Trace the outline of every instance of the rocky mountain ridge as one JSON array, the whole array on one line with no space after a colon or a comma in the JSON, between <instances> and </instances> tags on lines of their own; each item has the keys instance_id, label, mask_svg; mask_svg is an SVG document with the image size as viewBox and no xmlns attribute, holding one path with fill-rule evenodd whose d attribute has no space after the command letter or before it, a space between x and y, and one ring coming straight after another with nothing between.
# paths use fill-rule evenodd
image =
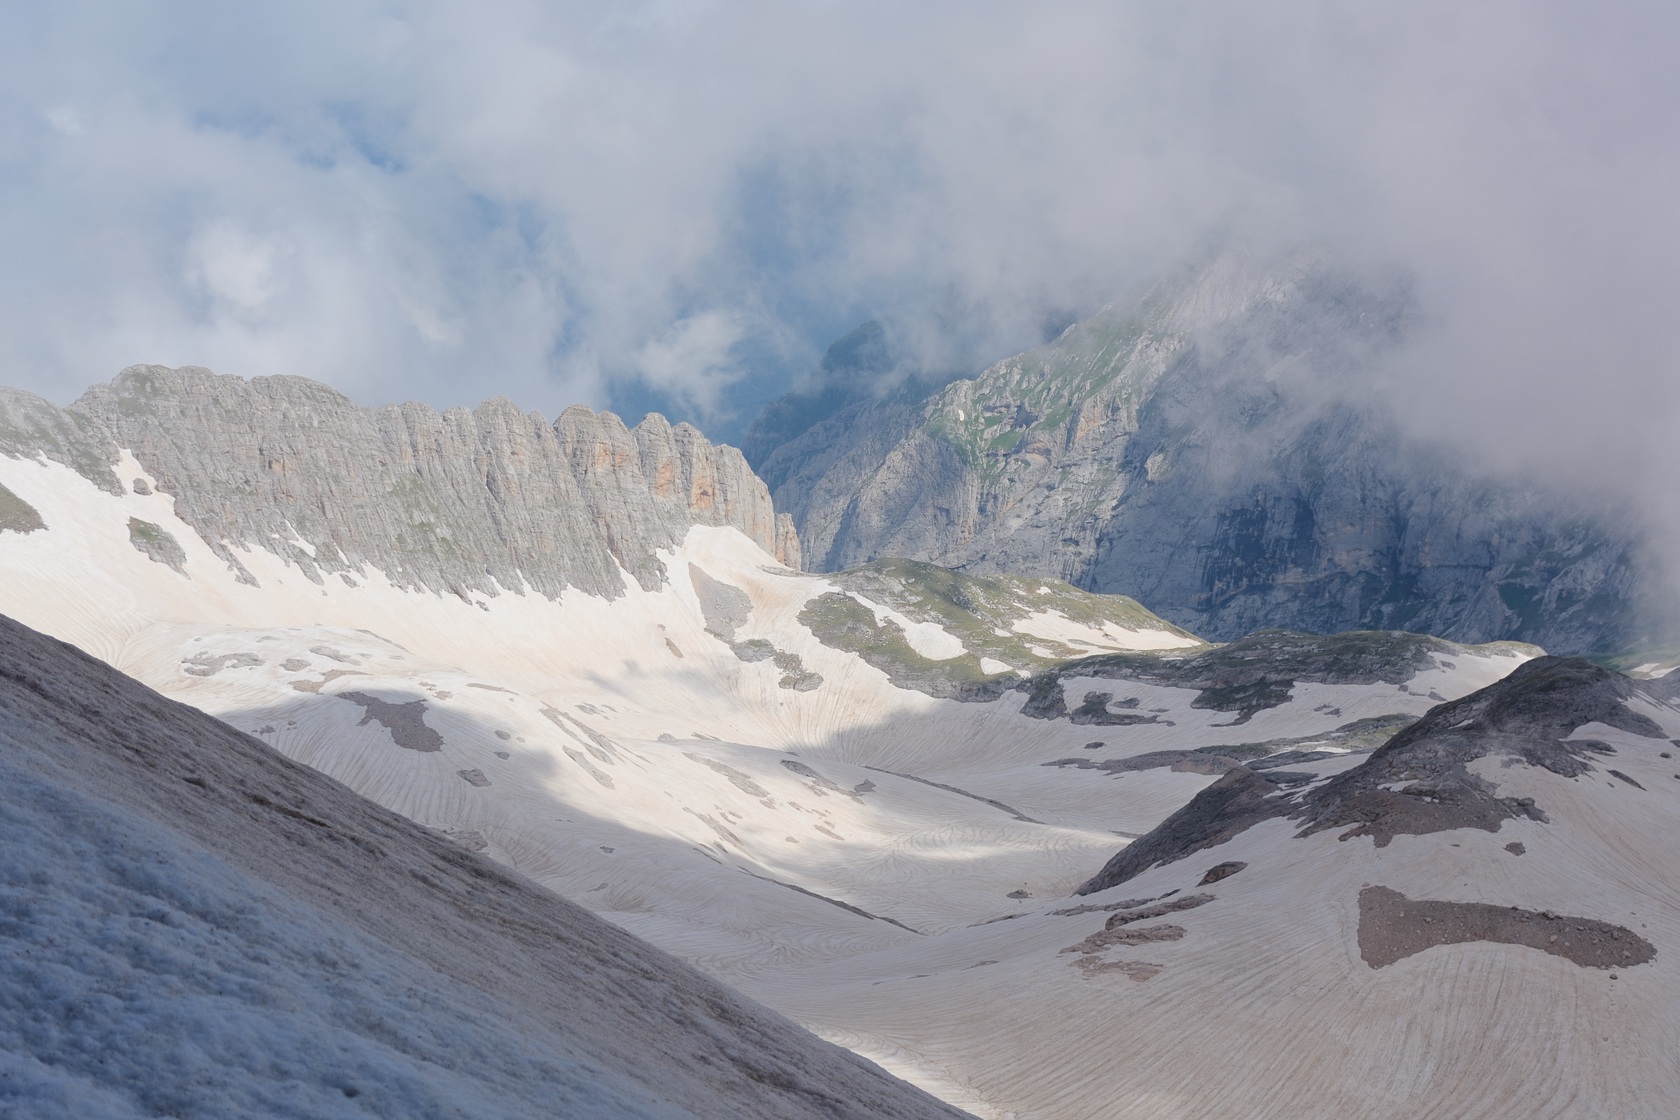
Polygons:
<instances>
[{"instance_id":1,"label":"rocky mountain ridge","mask_svg":"<svg viewBox=\"0 0 1680 1120\"><path fill-rule=\"evenodd\" d=\"M693 524L733 526L784 563L799 567L799 546L789 518L776 516L767 490L735 448L711 445L695 428L651 414L632 430L613 414L570 407L553 424L500 398L443 413L415 402L364 409L323 384L292 376L243 379L192 367L135 366L62 409L21 390L0 390L0 453L64 462L112 494L136 484L115 474L119 449L128 449L209 545L243 579L252 579L239 555L253 546L273 550L317 582L331 575L353 583L370 564L399 586L469 597L527 588L552 598L571 586L608 599L623 593L622 568L648 589L666 579L655 551L673 547Z\"/></svg>"},{"instance_id":2,"label":"rocky mountain ridge","mask_svg":"<svg viewBox=\"0 0 1680 1120\"><path fill-rule=\"evenodd\" d=\"M1320 253L1301 252L1280 263L1229 253L1161 281L1134 301L1115 304L1038 350L1018 355L924 398L911 391L846 403L773 448L755 442L756 464L780 508L794 515L811 570L839 571L882 556L903 556L966 570L1056 576L1089 590L1130 595L1178 624L1218 641L1270 627L1326 632L1363 628L1421 630L1461 641L1526 640L1563 652L1620 648L1638 631L1640 537L1630 513L1481 472L1462 455L1412 439L1378 402L1375 384L1416 329L1417 306L1405 278L1349 271Z\"/></svg>"}]
</instances>

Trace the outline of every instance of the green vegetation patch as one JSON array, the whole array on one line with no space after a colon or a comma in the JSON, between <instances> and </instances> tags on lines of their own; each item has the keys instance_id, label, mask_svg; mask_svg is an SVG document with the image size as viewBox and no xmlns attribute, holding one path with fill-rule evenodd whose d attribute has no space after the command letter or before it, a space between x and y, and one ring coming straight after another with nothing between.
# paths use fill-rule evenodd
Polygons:
<instances>
[{"instance_id":1,"label":"green vegetation patch","mask_svg":"<svg viewBox=\"0 0 1680 1120\"><path fill-rule=\"evenodd\" d=\"M829 592L807 602L798 619L826 646L856 655L866 663L886 674L895 686L918 691L939 698L973 701L996 700L1016 682L1013 673L985 674L978 659L972 652L938 662L923 656L911 646L901 627L891 620L879 624L872 609L844 592Z\"/></svg>"},{"instance_id":2,"label":"green vegetation patch","mask_svg":"<svg viewBox=\"0 0 1680 1120\"><path fill-rule=\"evenodd\" d=\"M1116 712L1088 697L1071 706L1062 683L1078 678L1132 681L1196 691L1191 707L1233 714L1232 725L1247 723L1256 713L1285 704L1297 683L1397 685L1434 666L1437 658L1543 653L1536 647L1508 641L1471 646L1403 631L1357 631L1326 636L1279 630L1261 631L1223 646L1212 646L1155 616L1129 597L1094 595L1057 580L968 574L908 559L882 560L829 577L846 590L814 597L798 618L826 646L854 654L886 673L895 685L943 698L990 701L1011 690L1027 693L1022 712L1030 717L1096 723L1142 722L1145 717ZM1015 622L1046 610L1099 630L1106 622L1131 630L1157 630L1197 643L1172 650L1092 653L1067 644L1013 631ZM914 622L935 624L964 644L964 654L934 661L914 650L902 628L890 620L881 624L862 598L892 609ZM1360 749L1340 739L1392 733L1386 716L1368 728L1349 724L1329 737L1346 749ZM980 664L990 658L1028 674L986 673Z\"/></svg>"},{"instance_id":3,"label":"green vegetation patch","mask_svg":"<svg viewBox=\"0 0 1680 1120\"><path fill-rule=\"evenodd\" d=\"M1072 622L1100 628L1107 622L1126 629L1161 631L1204 646L1192 635L1159 618L1128 597L1091 594L1059 580L1005 576L977 576L915 561L889 558L830 577L846 590L813 598L799 618L826 646L855 654L887 674L894 684L943 698L989 700L1016 686L1017 676L1009 671L987 673L980 662L990 658L1016 669L1040 672L1089 654L1089 649L1014 631L1015 622L1041 612L1058 613ZM892 621L877 623L875 613L860 598L888 607L915 622L934 624L959 640L966 651L955 657L935 661L915 651L901 627Z\"/></svg>"},{"instance_id":4,"label":"green vegetation patch","mask_svg":"<svg viewBox=\"0 0 1680 1120\"><path fill-rule=\"evenodd\" d=\"M1112 308L1070 328L1048 346L1001 361L975 379L955 382L930 401L924 414L924 430L954 447L965 462L987 481L1001 477L1007 459L1023 447L1026 433L1053 433L1067 424L1077 409L1100 400L1110 416L1136 415L1165 365L1155 354L1179 348L1182 340L1147 308L1140 316Z\"/></svg>"},{"instance_id":5,"label":"green vegetation patch","mask_svg":"<svg viewBox=\"0 0 1680 1120\"><path fill-rule=\"evenodd\" d=\"M954 636L975 656L995 658L1014 667L1028 669L1045 668L1069 659L1090 656L1090 649L1014 631L1015 623L1037 613L1049 612L1098 630L1109 623L1124 629L1162 632L1201 645L1197 637L1163 620L1129 597L1089 593L1060 580L999 575L980 576L911 560L887 558L831 577L848 591L898 611L915 622L933 623Z\"/></svg>"}]
</instances>

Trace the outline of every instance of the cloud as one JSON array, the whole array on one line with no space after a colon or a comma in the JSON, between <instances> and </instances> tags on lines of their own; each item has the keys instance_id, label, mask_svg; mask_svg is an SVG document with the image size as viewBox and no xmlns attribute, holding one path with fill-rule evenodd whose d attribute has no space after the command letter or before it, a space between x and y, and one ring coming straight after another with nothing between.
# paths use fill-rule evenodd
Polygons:
<instances>
[{"instance_id":1,"label":"cloud","mask_svg":"<svg viewBox=\"0 0 1680 1120\"><path fill-rule=\"evenodd\" d=\"M44 115L53 128L66 137L76 138L86 134L86 125L79 113L70 106L60 105L47 109Z\"/></svg>"},{"instance_id":2,"label":"cloud","mask_svg":"<svg viewBox=\"0 0 1680 1120\"><path fill-rule=\"evenodd\" d=\"M710 310L676 322L660 336L645 343L635 357L634 369L654 389L666 392L704 412L717 412L723 393L744 374L736 359L735 351L745 336L745 324L740 316Z\"/></svg>"},{"instance_id":3,"label":"cloud","mask_svg":"<svg viewBox=\"0 0 1680 1120\"><path fill-rule=\"evenodd\" d=\"M256 236L230 222L210 222L190 237L186 247L185 279L211 300L237 312L256 313L269 303L279 279L278 272L284 260L291 252L291 246L276 239Z\"/></svg>"},{"instance_id":4,"label":"cloud","mask_svg":"<svg viewBox=\"0 0 1680 1120\"><path fill-rule=\"evenodd\" d=\"M974 366L1036 342L1047 313L1093 310L1226 227L1281 243L1311 238L1412 274L1430 333L1392 379L1415 420L1512 463L1552 463L1626 479L1674 472L1675 307L1680 299L1680 220L1670 198L1680 158L1671 106L1680 102L1672 8L1633 0L1592 8L1528 0L1353 6L1321 0L1242 3L710 2L295 3L282 10L178 1L19 6L0 55L0 359L5 378L64 400L131 361L193 362L244 374L315 375L370 403L415 396L445 406L499 393L544 411L651 394L701 422L738 423L759 397L857 321L887 312L941 369Z\"/></svg>"}]
</instances>

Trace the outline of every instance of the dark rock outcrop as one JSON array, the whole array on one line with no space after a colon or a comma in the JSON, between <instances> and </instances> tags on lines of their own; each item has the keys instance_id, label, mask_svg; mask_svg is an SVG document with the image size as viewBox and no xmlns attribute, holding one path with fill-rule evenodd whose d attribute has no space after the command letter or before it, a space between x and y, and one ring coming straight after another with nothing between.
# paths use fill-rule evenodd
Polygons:
<instances>
[{"instance_id":1,"label":"dark rock outcrop","mask_svg":"<svg viewBox=\"0 0 1680 1120\"><path fill-rule=\"evenodd\" d=\"M1222 646L1182 651L1103 654L1064 662L1016 686L1029 694L1022 713L1038 719L1069 718L1076 723L1152 723L1146 716L1122 717L1123 713L1107 712L1103 693L1088 693L1079 709L1070 712L1063 681L1093 678L1128 681L1199 690L1191 707L1233 714L1229 725L1246 724L1256 713L1285 704L1297 682L1332 684L1401 684L1440 659L1471 652L1466 646L1425 635L1402 632L1364 631L1325 635L1263 630ZM1088 718L1072 718L1085 710ZM1523 652L1540 653L1529 646ZM1107 717L1096 718L1099 708Z\"/></svg>"},{"instance_id":2,"label":"dark rock outcrop","mask_svg":"<svg viewBox=\"0 0 1680 1120\"><path fill-rule=\"evenodd\" d=\"M1221 844L1257 823L1283 815L1286 806L1279 804L1278 796L1283 790L1265 777L1243 766L1233 769L1198 794L1191 802L1112 858L1098 874L1075 890L1078 895L1092 894L1126 882L1151 867L1180 860L1196 852Z\"/></svg>"},{"instance_id":3,"label":"dark rock outcrop","mask_svg":"<svg viewBox=\"0 0 1680 1120\"><path fill-rule=\"evenodd\" d=\"M1634 966L1655 960L1656 950L1652 944L1625 927L1593 919L1491 904L1412 899L1388 887L1372 886L1360 891L1358 941L1362 959L1373 968L1381 968L1435 946L1479 941L1524 946L1567 959L1578 966L1605 969Z\"/></svg>"},{"instance_id":4,"label":"dark rock outcrop","mask_svg":"<svg viewBox=\"0 0 1680 1120\"><path fill-rule=\"evenodd\" d=\"M1661 728L1625 703L1642 689L1640 683L1581 659L1542 657L1522 664L1506 678L1459 700L1442 704L1396 734L1363 763L1307 790L1299 790L1287 773L1243 767L1231 769L1156 828L1117 854L1075 893L1090 894L1125 882L1146 870L1222 844L1264 820L1286 818L1298 824L1300 837L1338 829L1342 840L1368 835L1379 848L1394 838L1467 828L1496 832L1505 820L1526 819L1547 823L1546 806L1532 798L1500 797L1496 785L1468 769L1477 758L1498 757L1508 765L1528 765L1568 780L1589 773L1615 749L1598 740L1571 737L1581 726L1596 723L1661 741Z\"/></svg>"}]
</instances>

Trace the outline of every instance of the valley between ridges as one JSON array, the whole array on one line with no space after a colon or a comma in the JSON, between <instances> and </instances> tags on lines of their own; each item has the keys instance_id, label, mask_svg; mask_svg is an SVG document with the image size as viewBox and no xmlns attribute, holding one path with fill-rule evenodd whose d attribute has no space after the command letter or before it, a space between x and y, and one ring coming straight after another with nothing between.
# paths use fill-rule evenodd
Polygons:
<instances>
[{"instance_id":1,"label":"valley between ridges","mask_svg":"<svg viewBox=\"0 0 1680 1120\"><path fill-rule=\"evenodd\" d=\"M672 578L652 592L627 579L623 596L444 595L394 587L374 568L318 584L262 547L238 551L256 586L238 580L157 493L112 495L58 463L0 458L0 483L40 513L46 530L0 537L5 612L71 640L158 689L212 713L407 816L488 854L980 1115L1099 1116L1125 1104L1151 1114L1243 1115L1253 1098L1202 1085L1176 1105L1147 1088L1184 1079L1183 1061L1218 1051L1237 1070L1272 1064L1279 1029L1295 1054L1334 1049L1341 1064L1329 1081L1267 1083L1313 1115L1351 1106L1364 1114L1421 1075L1440 1092L1442 1070L1370 1063L1397 1044L1375 1004L1424 1000L1456 1048L1489 1024L1460 1003L1503 975L1550 977L1512 1009L1493 1004L1505 1054L1524 1039L1553 1052L1575 1034L1547 1008L1561 989L1592 1008L1604 979L1532 950L1469 945L1442 976L1417 956L1375 973L1350 949L1360 887L1377 869L1407 897L1440 898L1460 868L1474 901L1515 891L1598 920L1629 922L1626 890L1666 892L1667 873L1619 840L1618 814L1669 811L1657 759L1617 760L1650 798L1619 782L1588 782L1557 822L1406 839L1353 861L1333 834L1298 841L1277 821L1255 827L1240 873L1208 889L1217 900L1174 921L1187 932L1129 955L1147 968L1094 972L1067 950L1102 923L1069 911L1068 895L1126 843L1181 807L1234 760L1277 754L1311 786L1359 763L1379 741L1359 729L1390 727L1498 680L1537 651L1509 644L1475 647L1388 635L1304 641L1385 653L1274 686L1187 684L1183 670L1209 648L1121 602L1117 621L1080 616L1070 591L1030 579L1006 585L988 610L1014 609L1013 626L994 626L977 661L955 622L935 623L912 573L874 577L880 602L856 591L858 580L791 572L731 528L697 526L658 559ZM899 653L872 665L812 605L846 595ZM1100 896L1188 893L1219 852L1163 866ZM185 556L177 571L134 542L135 517L168 531ZM1541 888L1558 846L1598 872ZM1154 648L1137 672L1068 658ZM1115 1000L1124 1006L1124 1068L1104 1061ZM1032 680L1050 670L1064 702L1033 714ZM1501 1113L1473 1062L1453 1089ZM1643 1003L1669 988L1666 958L1658 957L1661 982L1622 989ZM1583 1066L1569 1068L1609 1101L1624 1099ZM1533 784L1519 772L1493 771L1487 779L1517 791ZM1166 753L1144 770L1099 764ZM1507 831L1525 837L1527 856L1506 853ZM720 616L719 586L745 597ZM990 681L977 695L964 656Z\"/></svg>"}]
</instances>

